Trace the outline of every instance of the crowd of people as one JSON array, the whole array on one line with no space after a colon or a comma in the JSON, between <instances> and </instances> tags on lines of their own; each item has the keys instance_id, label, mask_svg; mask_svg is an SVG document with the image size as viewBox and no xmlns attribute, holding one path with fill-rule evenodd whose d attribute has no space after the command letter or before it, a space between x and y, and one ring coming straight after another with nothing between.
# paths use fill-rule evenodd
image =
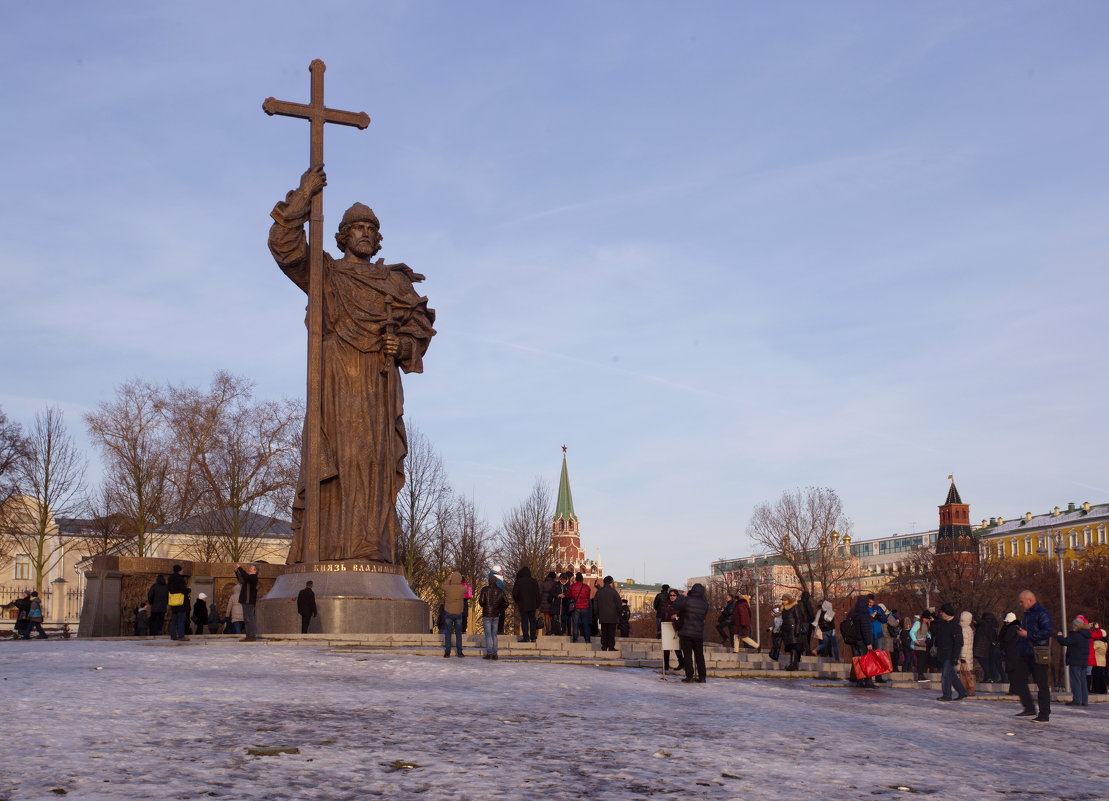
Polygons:
<instances>
[{"instance_id":1,"label":"crowd of people","mask_svg":"<svg viewBox=\"0 0 1109 801\"><path fill-rule=\"evenodd\" d=\"M941 683L940 703L958 701L974 694L977 681L1009 683L1009 692L1019 698L1023 709L1017 715L1046 723L1051 715L1050 639L1054 639L1065 648L1065 662L1073 695L1067 706L1087 706L1090 693L1107 693L1106 637L1101 625L1080 614L1069 621L1067 634L1053 627L1052 616L1031 591L1025 590L1017 597L1020 613L1007 611L1000 622L992 612L957 611L949 602L909 617L876 602L873 594L861 595L839 627L844 642L854 648L857 657L874 650L889 650L893 669L913 673L918 681L929 681L924 674L938 671ZM855 679L859 687L875 688L882 678ZM1037 685L1037 697L1033 699L1029 685L1030 679Z\"/></svg>"},{"instance_id":2,"label":"crowd of people","mask_svg":"<svg viewBox=\"0 0 1109 801\"><path fill-rule=\"evenodd\" d=\"M511 602L515 607L520 627L519 642L536 642L541 630L546 636L567 636L574 642L591 643L594 636L600 638L601 650L616 651L616 635L629 637L631 612L627 600L620 597L611 575L600 581L586 582L582 574L549 572L542 582L533 577L529 566L519 568L510 591L499 569L495 568L487 574L486 584L477 591L476 606L480 608L485 642L485 659L497 659L497 636L505 631L505 618ZM438 629L444 639L444 657L450 657L452 638L457 656L463 656L461 636L465 630L475 593L473 588L458 571L452 571L441 587L442 602L436 616Z\"/></svg>"},{"instance_id":3,"label":"crowd of people","mask_svg":"<svg viewBox=\"0 0 1109 801\"><path fill-rule=\"evenodd\" d=\"M193 590L188 585L181 566L175 564L168 579L160 573L147 591L147 599L135 609L134 635L139 637L160 636L164 633L168 620L169 636L174 641L188 641L190 634L230 634L245 635L242 641L254 641L257 637L255 614L258 590L258 571L255 565L244 566L236 564L237 583L231 588L226 605L222 611L217 608L216 601L203 592L198 593L195 601L189 601ZM314 595L306 602L304 590L298 600L298 609L303 621L307 611L309 620L315 613ZM310 596L312 582L308 582L306 587ZM307 622L302 622L302 630L307 630Z\"/></svg>"},{"instance_id":4,"label":"crowd of people","mask_svg":"<svg viewBox=\"0 0 1109 801\"><path fill-rule=\"evenodd\" d=\"M949 603L909 616L878 602L873 594L860 595L841 621L829 599L815 606L809 593L783 595L764 633L769 640L769 656L775 660L788 654L787 671L798 670L802 654L841 660L841 641L845 657L880 650L888 652L893 671L912 673L919 682L928 682L927 673L940 673L941 702L957 701L974 693L977 682L1007 682L1022 702L1021 716L1047 722L1050 716L1049 641L1053 636L1064 648L1074 698L1067 705L1087 705L1089 693L1106 693L1106 636L1100 625L1080 615L1070 621L1068 633L1051 631L1051 616L1029 590L1020 595L1021 614L1010 611L1000 620L991 612L956 611ZM599 630L602 650L615 650L616 633L628 637L630 610L613 585L612 578L587 583L581 574L549 572L541 583L523 566L509 590L497 568L489 572L486 584L476 592L485 639L485 659L497 659L497 635L504 631L505 615L513 604L520 622L520 642L535 642L539 633L589 643ZM686 594L665 584L654 600L656 638L662 636L662 623L673 624L679 647L662 649L663 668L683 671L687 682L705 682L704 640L710 608L703 585L695 584ZM443 584L438 628L444 639L444 656L449 658L452 646L458 656L464 656L461 638L475 592L456 570ZM761 650L752 621L750 596L729 592L716 614L715 628L721 643L738 653L741 649ZM852 679L859 688L874 689L886 680L880 676ZM1029 680L1037 684L1038 698L1032 699Z\"/></svg>"}]
</instances>

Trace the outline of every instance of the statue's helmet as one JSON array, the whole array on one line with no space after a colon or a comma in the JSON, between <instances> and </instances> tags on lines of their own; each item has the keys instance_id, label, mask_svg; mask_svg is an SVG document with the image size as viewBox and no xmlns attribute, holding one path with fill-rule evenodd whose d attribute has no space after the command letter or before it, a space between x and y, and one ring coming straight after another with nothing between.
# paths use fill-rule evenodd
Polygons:
<instances>
[{"instance_id":1,"label":"statue's helmet","mask_svg":"<svg viewBox=\"0 0 1109 801\"><path fill-rule=\"evenodd\" d=\"M364 204L355 202L344 214L340 224L340 229L355 222L364 221L372 222L376 227L380 228L380 221L372 209Z\"/></svg>"}]
</instances>

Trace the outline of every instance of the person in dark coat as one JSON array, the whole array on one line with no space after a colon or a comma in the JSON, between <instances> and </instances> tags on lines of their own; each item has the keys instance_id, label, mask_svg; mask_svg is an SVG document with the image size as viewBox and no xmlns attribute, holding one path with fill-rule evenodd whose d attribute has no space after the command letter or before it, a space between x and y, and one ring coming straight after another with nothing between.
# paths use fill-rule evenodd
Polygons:
<instances>
[{"instance_id":1,"label":"person in dark coat","mask_svg":"<svg viewBox=\"0 0 1109 801\"><path fill-rule=\"evenodd\" d=\"M780 633L785 650L790 654L790 662L785 669L791 671L798 670L802 650L807 642L807 638L803 639L803 630L805 625L802 619L802 607L795 601L791 595L787 594L782 597L782 622Z\"/></svg>"},{"instance_id":2,"label":"person in dark coat","mask_svg":"<svg viewBox=\"0 0 1109 801\"><path fill-rule=\"evenodd\" d=\"M1020 593L1018 600L1024 612L1017 633L1019 637L1018 648L1022 658L1023 672L1013 682L1023 707L1018 717L1034 717L1035 722L1048 722L1050 717L1050 705L1051 691L1047 664L1041 663L1035 658L1035 648L1048 646L1052 632L1052 619L1050 614L1038 601L1033 591L1025 590ZM1039 709L1038 714L1032 701L1028 680L1031 675L1037 683Z\"/></svg>"},{"instance_id":3,"label":"person in dark coat","mask_svg":"<svg viewBox=\"0 0 1109 801\"><path fill-rule=\"evenodd\" d=\"M813 622L816 618L816 612L812 602L811 595L807 590L802 590L799 601L801 620L801 626L799 632L799 636L802 653L809 651L810 647L810 642L813 635Z\"/></svg>"},{"instance_id":4,"label":"person in dark coat","mask_svg":"<svg viewBox=\"0 0 1109 801\"><path fill-rule=\"evenodd\" d=\"M195 630L197 634L204 634L204 630L207 626L209 621L208 606L207 602L208 596L204 593L199 593L197 599L193 605L192 620L195 626Z\"/></svg>"},{"instance_id":5,"label":"person in dark coat","mask_svg":"<svg viewBox=\"0 0 1109 801\"><path fill-rule=\"evenodd\" d=\"M734 613L735 601L732 593L728 592L725 596L725 603L719 612L716 625L716 629L721 638L721 643L727 647L731 645L733 640Z\"/></svg>"},{"instance_id":6,"label":"person in dark coat","mask_svg":"<svg viewBox=\"0 0 1109 801\"><path fill-rule=\"evenodd\" d=\"M187 641L186 628L188 615L190 591L181 565L174 565L172 573L167 583L168 597L175 595L182 599L184 603L168 606L170 616L170 640Z\"/></svg>"},{"instance_id":7,"label":"person in dark coat","mask_svg":"<svg viewBox=\"0 0 1109 801\"><path fill-rule=\"evenodd\" d=\"M312 617L318 616L318 612L314 593L312 581L307 581L305 587L299 591L297 599L297 609L301 619L301 634L307 634Z\"/></svg>"},{"instance_id":8,"label":"person in dark coat","mask_svg":"<svg viewBox=\"0 0 1109 801\"><path fill-rule=\"evenodd\" d=\"M29 639L32 632L37 630L40 639L47 639L48 636L43 628L42 624L44 617L44 612L38 591L32 591L30 595L30 605L27 614L26 628L24 630L24 639Z\"/></svg>"},{"instance_id":9,"label":"person in dark coat","mask_svg":"<svg viewBox=\"0 0 1109 801\"><path fill-rule=\"evenodd\" d=\"M662 613L664 622L673 623L678 616L673 606L679 598L680 594L677 589L668 589L667 593L660 606L660 612ZM676 669L680 670L684 670L685 662L680 646L680 634L676 632L674 633L679 636L679 650L674 652L676 659ZM668 649L663 649L663 656L664 672L669 669L669 664L671 651ZM661 637L661 626L660 628L660 639Z\"/></svg>"},{"instance_id":10,"label":"person in dark coat","mask_svg":"<svg viewBox=\"0 0 1109 801\"><path fill-rule=\"evenodd\" d=\"M512 598L517 607L520 616L521 626L521 635L518 639L519 642L537 642L537 626L536 613L540 606L541 599L539 582L532 576L529 566L524 565L518 570L512 589Z\"/></svg>"},{"instance_id":11,"label":"person in dark coat","mask_svg":"<svg viewBox=\"0 0 1109 801\"><path fill-rule=\"evenodd\" d=\"M482 610L483 626L485 637L485 650L484 659L493 660L498 660L498 629L500 617L508 606L507 596L499 586L497 575L490 571L487 585L481 589L478 602Z\"/></svg>"},{"instance_id":12,"label":"person in dark coat","mask_svg":"<svg viewBox=\"0 0 1109 801\"><path fill-rule=\"evenodd\" d=\"M685 596L679 598L673 603L674 619L681 615L681 627L678 631L685 669L684 683L696 682L702 683L706 682L706 669L703 649L705 621L710 607L705 599L704 586L696 582ZM694 660L696 664L696 679L694 675Z\"/></svg>"},{"instance_id":13,"label":"person in dark coat","mask_svg":"<svg viewBox=\"0 0 1109 801\"><path fill-rule=\"evenodd\" d=\"M31 604L31 590L24 590L22 596L11 602L0 606L0 608L7 608L14 607L16 610L16 620L13 629L15 638L29 639L29 633L27 633L28 615Z\"/></svg>"},{"instance_id":14,"label":"person in dark coat","mask_svg":"<svg viewBox=\"0 0 1109 801\"><path fill-rule=\"evenodd\" d=\"M621 598L615 587L612 576L604 576L603 585L597 592L594 598L595 606L601 629L601 651L615 651L616 628L620 619Z\"/></svg>"},{"instance_id":15,"label":"person in dark coat","mask_svg":"<svg viewBox=\"0 0 1109 801\"><path fill-rule=\"evenodd\" d=\"M240 564L236 564L235 569L236 577L241 587L239 599L243 612L243 620L245 628L245 635L241 641L248 642L257 640L256 612L258 581L257 567L253 564L245 569Z\"/></svg>"},{"instance_id":16,"label":"person in dark coat","mask_svg":"<svg viewBox=\"0 0 1109 801\"><path fill-rule=\"evenodd\" d=\"M855 644L856 655L860 656L874 649L873 626L873 610L875 599L873 594L860 595L850 613L855 623L859 639ZM855 681L857 686L867 688L878 688L873 676L868 678Z\"/></svg>"},{"instance_id":17,"label":"person in dark coat","mask_svg":"<svg viewBox=\"0 0 1109 801\"><path fill-rule=\"evenodd\" d=\"M1009 681L1008 694L1013 695L1017 694L1016 688L1013 683L1013 676L1015 671L1019 671L1018 665L1023 661L1019 648L1019 636L1017 632L1019 625L1016 615L1012 612L1008 612L1004 617L1004 621L998 633L998 641L1001 649L1004 669Z\"/></svg>"},{"instance_id":18,"label":"person in dark coat","mask_svg":"<svg viewBox=\"0 0 1109 801\"><path fill-rule=\"evenodd\" d=\"M169 590L164 576L160 574L156 576L154 584L148 589L147 598L149 605L149 611L148 632L150 636L160 636L163 630L165 617L168 607L168 598Z\"/></svg>"},{"instance_id":19,"label":"person in dark coat","mask_svg":"<svg viewBox=\"0 0 1109 801\"><path fill-rule=\"evenodd\" d=\"M560 590L560 585L554 571L550 571L540 586L540 605L539 610L542 615L545 636L561 634L560 615L556 607L558 603L557 596Z\"/></svg>"},{"instance_id":20,"label":"person in dark coat","mask_svg":"<svg viewBox=\"0 0 1109 801\"><path fill-rule=\"evenodd\" d=\"M661 622L670 620L663 613L663 608L669 599L670 586L667 584L663 584L660 591L653 600L653 608L655 612L656 622L656 638L661 638Z\"/></svg>"},{"instance_id":21,"label":"person in dark coat","mask_svg":"<svg viewBox=\"0 0 1109 801\"><path fill-rule=\"evenodd\" d=\"M144 637L148 635L149 616L148 605L145 601L135 610L135 616L134 635L137 637Z\"/></svg>"},{"instance_id":22,"label":"person in dark coat","mask_svg":"<svg viewBox=\"0 0 1109 801\"><path fill-rule=\"evenodd\" d=\"M1072 700L1065 703L1070 706L1088 706L1088 689L1086 677L1091 641L1091 632L1084 618L1078 617L1071 622L1071 633L1065 637L1061 631L1057 633L1056 638L1059 643L1066 647L1065 660L1072 692Z\"/></svg>"},{"instance_id":23,"label":"person in dark coat","mask_svg":"<svg viewBox=\"0 0 1109 801\"><path fill-rule=\"evenodd\" d=\"M631 613L630 608L626 599L622 599L620 604L619 613L618 628L619 634L622 638L626 638L630 636L630 619Z\"/></svg>"},{"instance_id":24,"label":"person in dark coat","mask_svg":"<svg viewBox=\"0 0 1109 801\"><path fill-rule=\"evenodd\" d=\"M961 700L967 696L967 691L959 677L956 667L963 647L963 634L961 625L955 619L955 610L951 605L945 603L939 609L938 617L932 626L933 646L936 650L936 657L941 665L941 696L936 700L943 701ZM952 688L957 692L957 697L952 698Z\"/></svg>"},{"instance_id":25,"label":"person in dark coat","mask_svg":"<svg viewBox=\"0 0 1109 801\"><path fill-rule=\"evenodd\" d=\"M573 623L574 601L569 595L570 581L573 575L568 572L564 572L560 577L560 582L558 595L561 623L561 631L564 636L573 636Z\"/></svg>"},{"instance_id":26,"label":"person in dark coat","mask_svg":"<svg viewBox=\"0 0 1109 801\"><path fill-rule=\"evenodd\" d=\"M1001 681L999 661L994 657L997 649L998 622L996 617L992 612L986 611L980 615L978 624L974 631L973 652L974 659L979 666L985 682L992 682Z\"/></svg>"}]
</instances>

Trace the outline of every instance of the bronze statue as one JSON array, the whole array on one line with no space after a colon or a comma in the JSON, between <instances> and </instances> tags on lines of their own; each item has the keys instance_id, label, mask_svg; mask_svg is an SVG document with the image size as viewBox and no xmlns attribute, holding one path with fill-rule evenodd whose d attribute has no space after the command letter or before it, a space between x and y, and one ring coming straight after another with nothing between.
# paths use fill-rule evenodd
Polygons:
<instances>
[{"instance_id":1,"label":"bronze statue","mask_svg":"<svg viewBox=\"0 0 1109 801\"><path fill-rule=\"evenodd\" d=\"M318 545L305 536L306 454L302 459L300 482L293 508L293 539L288 564L326 560L364 560L392 563L396 527L395 500L404 482L403 461L407 452L400 371L422 373L422 358L433 336L435 313L412 285L425 279L403 264L385 264L383 259L373 260L383 242L378 219L369 207L357 202L345 212L335 239L343 258L322 254L322 322L319 367L319 530ZM284 274L309 294L309 249L304 230L313 202L327 183L322 165L310 168L301 177L300 185L274 207L268 247Z\"/></svg>"}]
</instances>

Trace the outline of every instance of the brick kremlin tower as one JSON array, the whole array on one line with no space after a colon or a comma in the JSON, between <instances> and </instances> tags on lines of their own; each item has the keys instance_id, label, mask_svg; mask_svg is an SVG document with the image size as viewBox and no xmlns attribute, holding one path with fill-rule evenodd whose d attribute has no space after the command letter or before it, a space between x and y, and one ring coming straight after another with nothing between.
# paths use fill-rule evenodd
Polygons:
<instances>
[{"instance_id":1,"label":"brick kremlin tower","mask_svg":"<svg viewBox=\"0 0 1109 801\"><path fill-rule=\"evenodd\" d=\"M601 579L603 575L601 562L587 559L581 545L579 523L574 510L568 474L566 455L567 447L563 446L563 459L555 512L552 522L552 547L554 554L555 571L559 573L566 571L573 573L581 572L587 583L594 579Z\"/></svg>"},{"instance_id":2,"label":"brick kremlin tower","mask_svg":"<svg viewBox=\"0 0 1109 801\"><path fill-rule=\"evenodd\" d=\"M937 562L943 564L961 563L968 564L978 562L978 546L969 521L969 505L963 503L953 479L950 475L951 485L944 505L939 507L940 524L937 534L935 553Z\"/></svg>"}]
</instances>

